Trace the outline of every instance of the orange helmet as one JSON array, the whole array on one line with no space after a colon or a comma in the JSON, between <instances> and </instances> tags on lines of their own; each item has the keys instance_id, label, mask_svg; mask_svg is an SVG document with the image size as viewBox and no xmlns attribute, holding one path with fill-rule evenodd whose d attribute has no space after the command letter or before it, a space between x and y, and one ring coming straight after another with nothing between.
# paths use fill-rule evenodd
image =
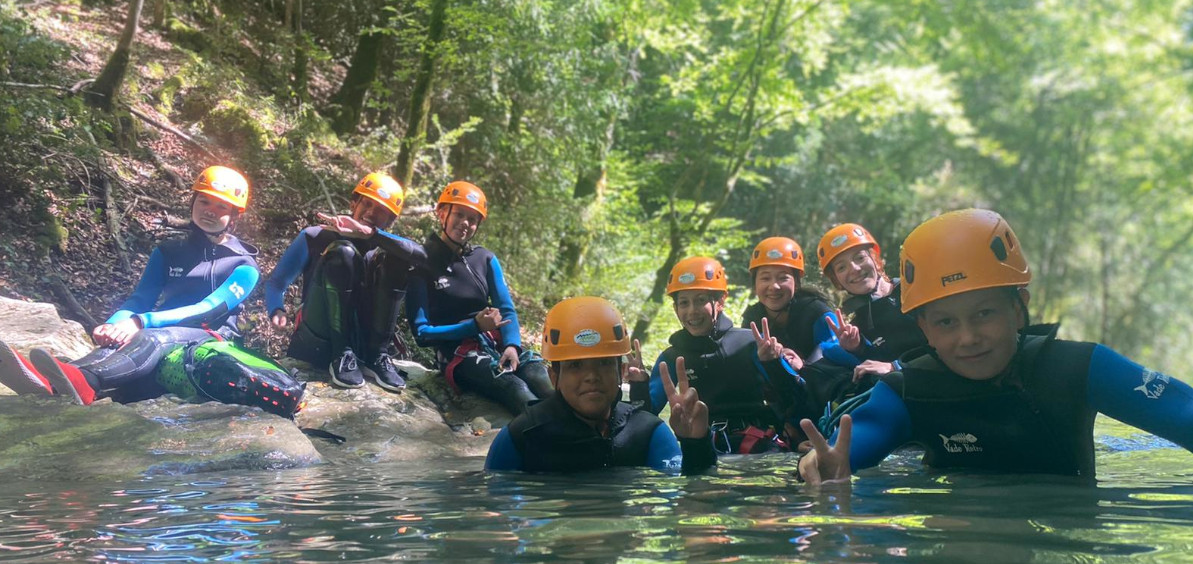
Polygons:
<instances>
[{"instance_id":1,"label":"orange helmet","mask_svg":"<svg viewBox=\"0 0 1193 564\"><path fill-rule=\"evenodd\" d=\"M474 210L480 213L482 219L487 218L488 205L486 195L476 186L466 181L454 181L445 187L438 199L437 206L448 205L460 205Z\"/></svg>"},{"instance_id":2,"label":"orange helmet","mask_svg":"<svg viewBox=\"0 0 1193 564\"><path fill-rule=\"evenodd\" d=\"M358 183L353 192L355 194L360 194L384 206L396 216L400 214L404 201L404 190L400 184L390 176L383 173L375 172L367 175Z\"/></svg>"},{"instance_id":3,"label":"orange helmet","mask_svg":"<svg viewBox=\"0 0 1193 564\"><path fill-rule=\"evenodd\" d=\"M907 313L925 304L950 296L974 290L998 287L1019 287L1027 285L1031 279L1031 272L1018 240L1007 222L993 210L967 209L947 213L928 220L912 231L903 244L900 255L902 295L902 312Z\"/></svg>"},{"instance_id":4,"label":"orange helmet","mask_svg":"<svg viewBox=\"0 0 1193 564\"><path fill-rule=\"evenodd\" d=\"M600 297L585 296L566 299L556 304L547 314L544 324L541 356L548 361L553 361L623 356L631 351L630 339L621 315L612 303Z\"/></svg>"},{"instance_id":5,"label":"orange helmet","mask_svg":"<svg viewBox=\"0 0 1193 564\"><path fill-rule=\"evenodd\" d=\"M750 271L762 266L784 266L797 270L802 277L804 271L804 259L802 250L798 243L792 239L784 237L770 237L762 241L754 248L749 265Z\"/></svg>"},{"instance_id":6,"label":"orange helmet","mask_svg":"<svg viewBox=\"0 0 1193 564\"><path fill-rule=\"evenodd\" d=\"M880 261L881 249L874 237L862 226L852 223L844 223L836 226L829 230L820 240L817 251L819 265L824 273L829 273L829 267L833 259L845 252L863 246L872 246L876 261Z\"/></svg>"},{"instance_id":7,"label":"orange helmet","mask_svg":"<svg viewBox=\"0 0 1193 564\"><path fill-rule=\"evenodd\" d=\"M671 270L666 287L666 293L670 295L682 290L709 290L727 292L727 278L723 266L714 258L696 256L680 260Z\"/></svg>"},{"instance_id":8,"label":"orange helmet","mask_svg":"<svg viewBox=\"0 0 1193 564\"><path fill-rule=\"evenodd\" d=\"M222 166L210 166L199 174L191 188L196 192L205 194L225 202L235 207L238 211L243 212L246 208L249 195L249 184L245 177L235 170Z\"/></svg>"}]
</instances>

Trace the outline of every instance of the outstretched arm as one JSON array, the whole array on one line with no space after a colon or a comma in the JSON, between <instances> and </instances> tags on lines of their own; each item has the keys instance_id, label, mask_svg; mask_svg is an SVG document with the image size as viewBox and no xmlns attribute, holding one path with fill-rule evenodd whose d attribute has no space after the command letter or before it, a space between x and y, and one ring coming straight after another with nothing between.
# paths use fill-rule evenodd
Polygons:
<instances>
[{"instance_id":1,"label":"outstretched arm","mask_svg":"<svg viewBox=\"0 0 1193 564\"><path fill-rule=\"evenodd\" d=\"M217 320L241 304L246 297L254 290L259 278L259 272L255 266L242 265L235 268L226 280L214 291L198 303L168 310L143 313L137 314L143 328L156 328L174 326L197 326Z\"/></svg>"},{"instance_id":2,"label":"outstretched arm","mask_svg":"<svg viewBox=\"0 0 1193 564\"><path fill-rule=\"evenodd\" d=\"M279 310L284 310L284 294L287 288L293 283L306 267L309 252L307 240L310 230L319 228L307 228L298 234L286 250L267 279L264 287L266 313L272 315Z\"/></svg>"},{"instance_id":3,"label":"outstretched arm","mask_svg":"<svg viewBox=\"0 0 1193 564\"><path fill-rule=\"evenodd\" d=\"M1193 452L1193 389L1187 384L1163 374L1146 369L1105 346L1098 345L1091 356L1087 394L1092 408L1110 417L1176 443Z\"/></svg>"}]
</instances>

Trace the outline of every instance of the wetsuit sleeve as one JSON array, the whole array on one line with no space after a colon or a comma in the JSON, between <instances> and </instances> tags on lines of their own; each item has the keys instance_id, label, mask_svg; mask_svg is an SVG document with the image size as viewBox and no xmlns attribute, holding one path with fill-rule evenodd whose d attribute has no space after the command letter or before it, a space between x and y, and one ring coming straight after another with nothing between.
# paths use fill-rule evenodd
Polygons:
<instances>
[{"instance_id":1,"label":"wetsuit sleeve","mask_svg":"<svg viewBox=\"0 0 1193 564\"><path fill-rule=\"evenodd\" d=\"M426 266L428 257L424 247L420 244L411 240L383 230L377 229L371 239L380 248L413 266L421 269Z\"/></svg>"},{"instance_id":2,"label":"wetsuit sleeve","mask_svg":"<svg viewBox=\"0 0 1193 564\"><path fill-rule=\"evenodd\" d=\"M1181 381L1143 367L1103 345L1098 345L1094 350L1090 362L1087 393L1091 407L1108 416L1173 442L1193 452L1193 388Z\"/></svg>"},{"instance_id":3,"label":"wetsuit sleeve","mask_svg":"<svg viewBox=\"0 0 1193 564\"><path fill-rule=\"evenodd\" d=\"M661 422L655 428L648 446L647 465L656 470L673 474L678 473L682 470L683 455L677 438L666 422Z\"/></svg>"},{"instance_id":4,"label":"wetsuit sleeve","mask_svg":"<svg viewBox=\"0 0 1193 564\"><path fill-rule=\"evenodd\" d=\"M510 322L499 328L503 346L516 346L520 352L522 350L521 343L520 325L502 269L496 257L492 256L489 261L489 273L490 301L501 313L503 321L509 320Z\"/></svg>"},{"instance_id":5,"label":"wetsuit sleeve","mask_svg":"<svg viewBox=\"0 0 1193 564\"><path fill-rule=\"evenodd\" d=\"M911 440L911 419L904 403L895 391L884 382L880 381L871 389L869 399L850 414L853 421L850 460L852 472L877 465L898 447ZM838 436L835 431L829 442L834 445Z\"/></svg>"},{"instance_id":6,"label":"wetsuit sleeve","mask_svg":"<svg viewBox=\"0 0 1193 564\"><path fill-rule=\"evenodd\" d=\"M429 297L426 282L421 275L412 275L408 281L406 299L405 297L407 317L416 341L421 346L428 346L434 341L457 342L480 333L476 320L471 318L458 323L449 325L432 325L428 318Z\"/></svg>"},{"instance_id":7,"label":"wetsuit sleeve","mask_svg":"<svg viewBox=\"0 0 1193 564\"><path fill-rule=\"evenodd\" d=\"M151 254L141 277L132 295L121 304L116 312L105 323L115 323L130 318L135 314L152 310L164 286L166 278L166 269L164 256L160 250L156 248Z\"/></svg>"},{"instance_id":8,"label":"wetsuit sleeve","mask_svg":"<svg viewBox=\"0 0 1193 564\"><path fill-rule=\"evenodd\" d=\"M661 379L660 364L664 362L664 357L661 353L657 359L648 382L631 382L631 403L642 403L642 408L658 416L667 401L665 390Z\"/></svg>"},{"instance_id":9,"label":"wetsuit sleeve","mask_svg":"<svg viewBox=\"0 0 1193 564\"><path fill-rule=\"evenodd\" d=\"M266 311L267 315L271 315L276 311L284 308L284 294L286 290L306 268L309 255L309 249L307 241L308 230L303 230L293 241L286 250L266 281L264 290Z\"/></svg>"},{"instance_id":10,"label":"wetsuit sleeve","mask_svg":"<svg viewBox=\"0 0 1193 564\"><path fill-rule=\"evenodd\" d=\"M524 469L522 455L517 449L507 428L503 428L491 444L484 466L485 470L494 471L516 471Z\"/></svg>"},{"instance_id":11,"label":"wetsuit sleeve","mask_svg":"<svg viewBox=\"0 0 1193 564\"><path fill-rule=\"evenodd\" d=\"M813 327L813 336L824 357L836 364L849 368L856 367L860 362L855 356L843 348L828 324L827 319L832 318L834 322L839 324L841 322L833 312L829 312L819 318Z\"/></svg>"},{"instance_id":12,"label":"wetsuit sleeve","mask_svg":"<svg viewBox=\"0 0 1193 564\"><path fill-rule=\"evenodd\" d=\"M182 325L195 326L216 321L241 304L246 297L254 290L259 278L259 272L254 265L241 265L236 267L224 282L214 291L196 304L162 311L137 314L144 328L157 328Z\"/></svg>"},{"instance_id":13,"label":"wetsuit sleeve","mask_svg":"<svg viewBox=\"0 0 1193 564\"><path fill-rule=\"evenodd\" d=\"M799 420L797 416L798 408L804 402L805 390L805 382L785 359L781 358L763 362L759 358L755 347L753 357L756 369L764 378L772 408L787 422L799 426Z\"/></svg>"}]
</instances>

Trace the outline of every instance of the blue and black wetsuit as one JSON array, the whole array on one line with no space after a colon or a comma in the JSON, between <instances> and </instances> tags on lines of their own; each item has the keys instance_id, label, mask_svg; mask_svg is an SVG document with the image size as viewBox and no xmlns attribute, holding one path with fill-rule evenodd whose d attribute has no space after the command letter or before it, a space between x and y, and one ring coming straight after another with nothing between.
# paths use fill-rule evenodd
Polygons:
<instances>
[{"instance_id":1,"label":"blue and black wetsuit","mask_svg":"<svg viewBox=\"0 0 1193 564\"><path fill-rule=\"evenodd\" d=\"M631 382L631 402L656 415L667 405L666 394L661 377L660 364L667 362L673 382L677 381L676 358L684 357L690 384L697 389L701 400L708 406L710 422L713 426L713 438L720 453L766 452L774 447L771 438L783 438L787 424L798 425L799 418L810 416L801 410L805 404L803 382L785 360L779 359L763 362L758 359L756 343L752 331L735 328L731 319L723 313L715 320L712 335L698 337L685 330L678 331L669 337L670 346L656 360L649 382Z\"/></svg>"},{"instance_id":2,"label":"blue and black wetsuit","mask_svg":"<svg viewBox=\"0 0 1193 564\"><path fill-rule=\"evenodd\" d=\"M502 430L491 445L485 464L486 471L514 470L537 472L577 472L617 466L647 466L663 472L693 474L702 472L716 464L716 455L708 439L686 439L679 442L669 426L656 416L634 408L627 403L619 402L614 405L604 435L579 419L560 394L556 393L546 400L536 403Z\"/></svg>"},{"instance_id":3,"label":"blue and black wetsuit","mask_svg":"<svg viewBox=\"0 0 1193 564\"><path fill-rule=\"evenodd\" d=\"M852 315L851 323L858 327L863 338L862 349L853 354L861 360L874 360L884 362L895 362L905 353L927 345L927 340L917 323L914 315L901 312L901 289L900 282L898 278L892 280L892 291L886 296L878 298L869 295L851 296L843 302L843 314Z\"/></svg>"},{"instance_id":4,"label":"blue and black wetsuit","mask_svg":"<svg viewBox=\"0 0 1193 564\"><path fill-rule=\"evenodd\" d=\"M1038 326L1024 330L1019 350L1008 373L990 381L973 381L951 372L930 353L905 359L903 372L888 375L874 387L867 402L852 412L853 428L850 462L854 471L876 465L899 446L913 442L926 448L924 463L936 468L967 468L1094 477L1093 421L1098 412L1193 450L1193 388L1184 383L1145 368L1100 344L1054 340L1056 326Z\"/></svg>"},{"instance_id":5,"label":"blue and black wetsuit","mask_svg":"<svg viewBox=\"0 0 1193 564\"><path fill-rule=\"evenodd\" d=\"M458 253L438 236L432 236L424 245L428 256L427 269L411 276L406 306L408 319L417 344L436 349L439 366L452 386L475 392L501 403L515 415L522 413L531 401L549 396L554 392L540 358L522 349L518 318L498 259L484 247L470 246ZM493 332L482 333L475 319L476 315L487 307L496 307L508 323ZM496 360L507 346L513 346L520 352L519 365L515 372L501 374Z\"/></svg>"},{"instance_id":6,"label":"blue and black wetsuit","mask_svg":"<svg viewBox=\"0 0 1193 564\"><path fill-rule=\"evenodd\" d=\"M224 338L239 338L240 334L236 321L244 300L255 288L259 278L255 247L230 235L220 244L213 244L204 232L192 224L187 238L165 242L153 251L135 291L106 322L113 323L136 317L143 328L131 341L119 349L101 348L71 363L78 367L96 391L120 401L135 401L164 393L150 377L160 360L175 347L197 340L207 340L216 332Z\"/></svg>"},{"instance_id":7,"label":"blue and black wetsuit","mask_svg":"<svg viewBox=\"0 0 1193 564\"><path fill-rule=\"evenodd\" d=\"M302 305L287 355L318 365L327 364L349 347L370 361L385 349L395 333L397 318L411 272L425 264L426 254L420 244L378 229L369 239L351 239L319 226L303 229L289 246L265 284L266 309L271 314L284 309L284 292L301 273L303 277Z\"/></svg>"}]
</instances>

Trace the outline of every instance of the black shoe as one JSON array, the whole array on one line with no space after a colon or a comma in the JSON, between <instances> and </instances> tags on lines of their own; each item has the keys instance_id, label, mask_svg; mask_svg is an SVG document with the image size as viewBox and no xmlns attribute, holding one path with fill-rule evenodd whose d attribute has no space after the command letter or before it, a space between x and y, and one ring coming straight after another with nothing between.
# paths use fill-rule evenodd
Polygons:
<instances>
[{"instance_id":1,"label":"black shoe","mask_svg":"<svg viewBox=\"0 0 1193 564\"><path fill-rule=\"evenodd\" d=\"M362 366L362 371L369 376L375 379L377 384L384 389L393 392L400 392L406 387L406 383L400 370L397 369L393 363L391 356L387 353L380 353L373 362Z\"/></svg>"},{"instance_id":2,"label":"black shoe","mask_svg":"<svg viewBox=\"0 0 1193 564\"><path fill-rule=\"evenodd\" d=\"M358 365L357 359L351 348L346 348L340 357L332 362L329 368L332 383L338 387L347 388L358 388L364 385L363 375Z\"/></svg>"}]
</instances>

